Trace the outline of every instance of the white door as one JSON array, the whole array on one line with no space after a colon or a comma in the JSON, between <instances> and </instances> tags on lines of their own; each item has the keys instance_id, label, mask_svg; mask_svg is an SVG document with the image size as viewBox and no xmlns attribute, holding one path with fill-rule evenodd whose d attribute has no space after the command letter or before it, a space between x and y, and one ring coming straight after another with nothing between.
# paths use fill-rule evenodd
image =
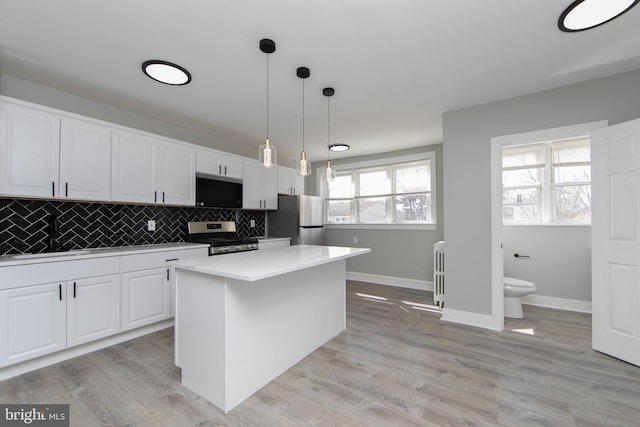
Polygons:
<instances>
[{"instance_id":1,"label":"white door","mask_svg":"<svg viewBox=\"0 0 640 427\"><path fill-rule=\"evenodd\" d=\"M66 305L65 296L66 290L63 282L8 290L0 292L0 367L9 365L61 350L66 347Z\"/></svg>"},{"instance_id":2,"label":"white door","mask_svg":"<svg viewBox=\"0 0 640 427\"><path fill-rule=\"evenodd\" d=\"M263 209L262 190L262 167L258 162L248 161L244 164L243 196L243 209Z\"/></svg>"},{"instance_id":3,"label":"white door","mask_svg":"<svg viewBox=\"0 0 640 427\"><path fill-rule=\"evenodd\" d=\"M278 203L278 180L277 169L273 168L264 168L262 171L262 192L263 208L272 210L276 210Z\"/></svg>"},{"instance_id":4,"label":"white door","mask_svg":"<svg viewBox=\"0 0 640 427\"><path fill-rule=\"evenodd\" d=\"M70 199L111 201L111 130L106 127L78 120L63 118L61 124L60 173L60 180L58 196Z\"/></svg>"},{"instance_id":5,"label":"white door","mask_svg":"<svg viewBox=\"0 0 640 427\"><path fill-rule=\"evenodd\" d=\"M162 142L160 146L160 168L159 172L160 182L160 192L158 198L158 202L166 204L190 206L195 206L195 150L181 145L168 142Z\"/></svg>"},{"instance_id":6,"label":"white door","mask_svg":"<svg viewBox=\"0 0 640 427\"><path fill-rule=\"evenodd\" d=\"M639 238L640 212L640 119L594 131L591 135L592 155L592 328L593 349L640 366L640 243Z\"/></svg>"},{"instance_id":7,"label":"white door","mask_svg":"<svg viewBox=\"0 0 640 427\"><path fill-rule=\"evenodd\" d=\"M0 108L0 193L6 195L27 196L51 198L58 194L60 123L60 117L50 113L30 108L6 103L1 103Z\"/></svg>"},{"instance_id":8,"label":"white door","mask_svg":"<svg viewBox=\"0 0 640 427\"><path fill-rule=\"evenodd\" d=\"M170 275L170 268L166 267L126 273L122 274L122 330L125 331L170 318L171 314Z\"/></svg>"},{"instance_id":9,"label":"white door","mask_svg":"<svg viewBox=\"0 0 640 427\"><path fill-rule=\"evenodd\" d=\"M149 137L116 130L113 134L113 153L112 162L113 166L112 187L112 200L117 201L139 203L158 203L158 155L158 141Z\"/></svg>"},{"instance_id":10,"label":"white door","mask_svg":"<svg viewBox=\"0 0 640 427\"><path fill-rule=\"evenodd\" d=\"M120 275L110 275L67 282L67 346L70 347L112 335L120 332L120 308L121 304L120 295Z\"/></svg>"}]
</instances>

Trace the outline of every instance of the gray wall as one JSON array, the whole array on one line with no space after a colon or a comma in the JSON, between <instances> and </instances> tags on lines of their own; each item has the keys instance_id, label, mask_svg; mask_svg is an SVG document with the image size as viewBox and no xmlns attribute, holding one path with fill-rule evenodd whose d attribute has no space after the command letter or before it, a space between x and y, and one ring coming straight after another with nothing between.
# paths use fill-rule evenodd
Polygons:
<instances>
[{"instance_id":1,"label":"gray wall","mask_svg":"<svg viewBox=\"0 0 640 427\"><path fill-rule=\"evenodd\" d=\"M447 266L447 307L456 310L491 315L491 264L491 138L501 136L609 119L609 124L616 124L640 117L640 70L627 73L450 112L443 114L444 197L445 231Z\"/></svg>"},{"instance_id":2,"label":"gray wall","mask_svg":"<svg viewBox=\"0 0 640 427\"><path fill-rule=\"evenodd\" d=\"M409 150L405 150L379 154L371 156L363 156L331 160L334 167L342 164L381 159L392 157L432 151L436 151L436 190L437 226L435 230L412 230L352 229L344 228L327 230L326 237L326 244L340 246L363 247L371 248L372 252L364 256L347 259L347 271L352 272L432 282L433 266L433 243L443 239L443 230L444 218L442 206L443 202L442 143ZM308 194L317 194L316 183L317 176L306 182ZM353 236L358 237L358 244L353 243Z\"/></svg>"},{"instance_id":3,"label":"gray wall","mask_svg":"<svg viewBox=\"0 0 640 427\"><path fill-rule=\"evenodd\" d=\"M591 301L591 226L530 226L518 225L503 227L504 275L531 281L535 283L537 288L535 295L583 301ZM514 257L515 253L531 256L530 258Z\"/></svg>"}]
</instances>

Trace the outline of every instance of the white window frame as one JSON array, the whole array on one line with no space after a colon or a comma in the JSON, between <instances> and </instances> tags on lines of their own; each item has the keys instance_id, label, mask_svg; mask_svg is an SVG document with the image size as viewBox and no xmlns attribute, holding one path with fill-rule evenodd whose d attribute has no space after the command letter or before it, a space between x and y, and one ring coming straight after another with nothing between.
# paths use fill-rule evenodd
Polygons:
<instances>
[{"instance_id":1,"label":"white window frame","mask_svg":"<svg viewBox=\"0 0 640 427\"><path fill-rule=\"evenodd\" d=\"M522 151L528 151L527 148L539 147L544 151L543 158L543 162L538 165L530 165L529 168L540 166L542 169L542 178L540 184L540 198L539 202L540 218L538 221L507 221L502 218L504 225L511 226L529 226L533 225L560 226L590 226L592 221L566 221L554 219L556 205L555 198L555 189L562 186L591 185L591 182L575 183L556 183L554 179L554 166L553 153L554 145L560 145L566 141L578 140L583 138L590 139L589 134L579 134L568 137L531 142L527 142L522 144L512 144L507 146L503 146L503 149L517 149L522 148ZM503 152L501 149L501 159Z\"/></svg>"},{"instance_id":2,"label":"white window frame","mask_svg":"<svg viewBox=\"0 0 640 427\"><path fill-rule=\"evenodd\" d=\"M361 171L367 169L373 170L377 168L389 168L398 164L403 164L427 160L429 161L430 173L431 215L432 222L428 223L420 222L394 223L344 223L326 222L326 215L325 218L325 228L348 229L398 229L421 230L435 230L437 227L437 205L436 156L435 150L429 152L367 161L344 164L334 165L337 176L341 171L350 170L356 170ZM318 167L316 176L318 192L323 199L326 199L327 193L326 182L322 171L324 167ZM351 198L352 208L352 213L357 216L358 203L356 203L357 197ZM389 203L387 207L387 216L392 215L393 203ZM357 182L353 182L357 187Z\"/></svg>"}]
</instances>

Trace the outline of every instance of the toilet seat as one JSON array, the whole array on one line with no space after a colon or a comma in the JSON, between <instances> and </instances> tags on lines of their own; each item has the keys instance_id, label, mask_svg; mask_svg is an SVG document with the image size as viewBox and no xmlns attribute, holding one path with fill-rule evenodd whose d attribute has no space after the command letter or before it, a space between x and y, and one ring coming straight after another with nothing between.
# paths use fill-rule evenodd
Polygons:
<instances>
[{"instance_id":1,"label":"toilet seat","mask_svg":"<svg viewBox=\"0 0 640 427\"><path fill-rule=\"evenodd\" d=\"M503 277L503 282L504 286L509 286L515 288L519 288L525 290L532 290L532 291L536 290L535 284L529 281L524 280L515 278L507 277Z\"/></svg>"}]
</instances>

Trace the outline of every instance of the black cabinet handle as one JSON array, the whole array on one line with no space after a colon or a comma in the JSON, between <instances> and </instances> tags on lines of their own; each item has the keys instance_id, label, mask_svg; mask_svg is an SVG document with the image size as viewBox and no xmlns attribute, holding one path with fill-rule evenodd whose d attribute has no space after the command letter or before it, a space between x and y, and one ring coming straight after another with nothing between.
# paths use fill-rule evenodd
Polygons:
<instances>
[{"instance_id":1,"label":"black cabinet handle","mask_svg":"<svg viewBox=\"0 0 640 427\"><path fill-rule=\"evenodd\" d=\"M223 174L222 173L222 167L223 166L219 165L219 175Z\"/></svg>"},{"instance_id":2,"label":"black cabinet handle","mask_svg":"<svg viewBox=\"0 0 640 427\"><path fill-rule=\"evenodd\" d=\"M75 300L76 296L76 282L74 282L73 287L73 297Z\"/></svg>"},{"instance_id":3,"label":"black cabinet handle","mask_svg":"<svg viewBox=\"0 0 640 427\"><path fill-rule=\"evenodd\" d=\"M62 286L63 285L59 284L59 301L62 301Z\"/></svg>"},{"instance_id":4,"label":"black cabinet handle","mask_svg":"<svg viewBox=\"0 0 640 427\"><path fill-rule=\"evenodd\" d=\"M66 182L65 185L65 197L68 197L68 182Z\"/></svg>"},{"instance_id":5,"label":"black cabinet handle","mask_svg":"<svg viewBox=\"0 0 640 427\"><path fill-rule=\"evenodd\" d=\"M531 256L525 255L521 255L517 253L516 254L515 252L514 257L519 258L528 258Z\"/></svg>"},{"instance_id":6,"label":"black cabinet handle","mask_svg":"<svg viewBox=\"0 0 640 427\"><path fill-rule=\"evenodd\" d=\"M167 281L171 280L170 279L170 268L167 268Z\"/></svg>"},{"instance_id":7,"label":"black cabinet handle","mask_svg":"<svg viewBox=\"0 0 640 427\"><path fill-rule=\"evenodd\" d=\"M178 259L180 258L173 258L172 259L168 259L164 260L167 262L180 260Z\"/></svg>"},{"instance_id":8,"label":"black cabinet handle","mask_svg":"<svg viewBox=\"0 0 640 427\"><path fill-rule=\"evenodd\" d=\"M163 190L162 195L162 202L165 203L165 193Z\"/></svg>"},{"instance_id":9,"label":"black cabinet handle","mask_svg":"<svg viewBox=\"0 0 640 427\"><path fill-rule=\"evenodd\" d=\"M225 165L224 170L224 174L226 177L227 173L227 168Z\"/></svg>"},{"instance_id":10,"label":"black cabinet handle","mask_svg":"<svg viewBox=\"0 0 640 427\"><path fill-rule=\"evenodd\" d=\"M52 196L55 197L55 182L52 181Z\"/></svg>"},{"instance_id":11,"label":"black cabinet handle","mask_svg":"<svg viewBox=\"0 0 640 427\"><path fill-rule=\"evenodd\" d=\"M157 191L154 191L154 202L157 202Z\"/></svg>"}]
</instances>

